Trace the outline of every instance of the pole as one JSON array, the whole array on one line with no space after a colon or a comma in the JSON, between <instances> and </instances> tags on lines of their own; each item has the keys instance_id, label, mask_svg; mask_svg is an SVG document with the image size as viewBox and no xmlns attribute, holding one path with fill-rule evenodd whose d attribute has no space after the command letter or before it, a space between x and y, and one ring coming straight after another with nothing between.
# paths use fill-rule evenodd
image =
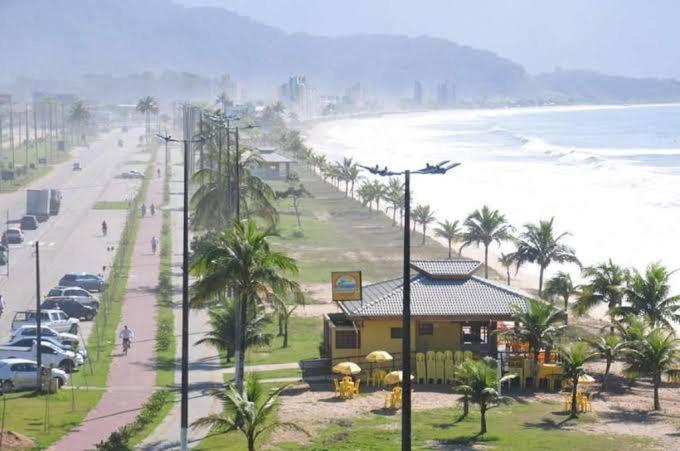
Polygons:
<instances>
[{"instance_id":1,"label":"pole","mask_svg":"<svg viewBox=\"0 0 680 451\"><path fill-rule=\"evenodd\" d=\"M228 192L227 201L227 206L228 216L230 220L232 218L233 208L233 204L231 184L231 180L230 159L230 147L231 143L230 132L230 123L228 118L227 120L227 125L226 158L226 183Z\"/></svg>"},{"instance_id":2,"label":"pole","mask_svg":"<svg viewBox=\"0 0 680 451\"><path fill-rule=\"evenodd\" d=\"M29 161L28 163L29 139L29 106L27 103L26 107L25 116L25 166L26 172L28 175L28 167Z\"/></svg>"},{"instance_id":3,"label":"pole","mask_svg":"<svg viewBox=\"0 0 680 451\"><path fill-rule=\"evenodd\" d=\"M183 281L182 288L182 340L181 363L181 422L180 441L181 451L187 451L188 438L187 434L188 422L188 324L189 316L188 293L188 257L189 253L188 244L188 201L189 159L189 149L190 145L189 140L184 140L184 167L183 218L183 254L182 277Z\"/></svg>"},{"instance_id":4,"label":"pole","mask_svg":"<svg viewBox=\"0 0 680 451\"><path fill-rule=\"evenodd\" d=\"M38 161L39 157L38 146L37 124L37 106L34 102L33 113L33 120L34 142L34 146L36 163L36 167L38 167Z\"/></svg>"},{"instance_id":5,"label":"pole","mask_svg":"<svg viewBox=\"0 0 680 451\"><path fill-rule=\"evenodd\" d=\"M402 383L403 387L402 396L402 451L410 451L411 447L411 375L410 344L411 340L410 333L411 316L410 305L410 229L409 225L410 221L410 171L405 170L405 196L403 252L404 253L403 268L403 307L402 330Z\"/></svg>"},{"instance_id":6,"label":"pole","mask_svg":"<svg viewBox=\"0 0 680 451\"><path fill-rule=\"evenodd\" d=\"M235 326L236 342L235 353L236 365L235 382L236 388L239 393L243 393L244 372L245 360L245 338L247 317L245 304L240 297L239 288L234 288L235 300L239 319ZM238 126L235 129L235 144L236 148L235 167L236 174L235 181L235 212L236 214L235 219L236 223L240 222L240 196L239 141L239 135Z\"/></svg>"},{"instance_id":7,"label":"pole","mask_svg":"<svg viewBox=\"0 0 680 451\"><path fill-rule=\"evenodd\" d=\"M12 103L10 100L9 107L9 123L10 133L9 138L12 155L12 170L15 174L16 169L15 164L15 156L14 135L14 131L13 112Z\"/></svg>"},{"instance_id":8,"label":"pole","mask_svg":"<svg viewBox=\"0 0 680 451\"><path fill-rule=\"evenodd\" d=\"M239 136L239 127L235 127L235 137L236 157L235 162L236 178L235 183L236 203L235 207L236 213L236 220L240 222L240 159Z\"/></svg>"},{"instance_id":9,"label":"pole","mask_svg":"<svg viewBox=\"0 0 680 451\"><path fill-rule=\"evenodd\" d=\"M40 305L41 301L40 290L40 269L39 246L39 241L36 240L35 244L36 262L36 333L37 379L38 391L41 391L41 373L42 367L41 344L41 340L42 336L41 331L41 309Z\"/></svg>"}]
</instances>

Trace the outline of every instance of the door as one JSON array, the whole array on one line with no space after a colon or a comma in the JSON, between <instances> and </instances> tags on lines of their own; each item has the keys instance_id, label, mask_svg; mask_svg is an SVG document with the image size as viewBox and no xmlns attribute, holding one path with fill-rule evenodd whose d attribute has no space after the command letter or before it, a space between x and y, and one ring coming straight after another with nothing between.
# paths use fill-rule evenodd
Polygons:
<instances>
[{"instance_id":1,"label":"door","mask_svg":"<svg viewBox=\"0 0 680 451\"><path fill-rule=\"evenodd\" d=\"M11 368L12 372L12 377L15 388L23 388L30 387L32 382L34 385L35 377L31 378L29 371L30 366L26 363L16 363L18 364L13 364Z\"/></svg>"}]
</instances>

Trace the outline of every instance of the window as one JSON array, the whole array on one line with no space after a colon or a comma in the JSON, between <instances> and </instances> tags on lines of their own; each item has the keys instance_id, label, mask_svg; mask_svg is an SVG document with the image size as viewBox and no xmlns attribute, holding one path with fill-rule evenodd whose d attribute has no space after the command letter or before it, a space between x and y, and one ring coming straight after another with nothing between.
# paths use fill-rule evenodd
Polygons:
<instances>
[{"instance_id":1,"label":"window","mask_svg":"<svg viewBox=\"0 0 680 451\"><path fill-rule=\"evenodd\" d=\"M48 297L55 296L60 296L62 292L61 291L60 289L53 289L48 292Z\"/></svg>"},{"instance_id":2,"label":"window","mask_svg":"<svg viewBox=\"0 0 680 451\"><path fill-rule=\"evenodd\" d=\"M432 336L433 334L434 324L432 323L420 323L419 326L418 330L418 334L422 336L427 335Z\"/></svg>"},{"instance_id":3,"label":"window","mask_svg":"<svg viewBox=\"0 0 680 451\"><path fill-rule=\"evenodd\" d=\"M488 344L488 325L472 324L474 325L466 325L462 327L463 337L463 344Z\"/></svg>"},{"instance_id":4,"label":"window","mask_svg":"<svg viewBox=\"0 0 680 451\"><path fill-rule=\"evenodd\" d=\"M488 329L486 325L481 325L480 328L479 338L479 342L483 344L487 344L488 342Z\"/></svg>"},{"instance_id":5,"label":"window","mask_svg":"<svg viewBox=\"0 0 680 451\"><path fill-rule=\"evenodd\" d=\"M463 339L463 343L466 344L471 344L472 342L471 326L464 326L462 327Z\"/></svg>"},{"instance_id":6,"label":"window","mask_svg":"<svg viewBox=\"0 0 680 451\"><path fill-rule=\"evenodd\" d=\"M358 349L359 345L358 332L352 331L347 331L337 330L335 333L335 345L336 349Z\"/></svg>"},{"instance_id":7,"label":"window","mask_svg":"<svg viewBox=\"0 0 680 451\"><path fill-rule=\"evenodd\" d=\"M403 339L402 328L391 328L390 331L390 335L392 339Z\"/></svg>"}]
</instances>

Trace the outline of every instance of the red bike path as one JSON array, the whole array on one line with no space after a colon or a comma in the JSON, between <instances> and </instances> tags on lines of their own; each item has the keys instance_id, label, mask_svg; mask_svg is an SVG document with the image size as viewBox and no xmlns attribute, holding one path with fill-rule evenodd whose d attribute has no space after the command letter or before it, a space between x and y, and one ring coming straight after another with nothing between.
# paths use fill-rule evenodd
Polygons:
<instances>
[{"instance_id":1,"label":"red bike path","mask_svg":"<svg viewBox=\"0 0 680 451\"><path fill-rule=\"evenodd\" d=\"M135 335L127 355L123 355L120 340L117 336L107 384L111 389L107 390L97 405L80 424L49 449L57 451L91 450L101 441L107 439L111 432L133 421L153 391L155 383L154 355L156 324L156 295L155 290L158 284L160 260L159 252L153 254L151 248L152 237L160 238L162 215L159 210L154 216L150 216L147 207L147 215L140 220L137 238L134 246L122 310L122 318L118 331L126 324L132 329ZM146 198L146 204L162 205L163 179L154 177L150 181Z\"/></svg>"}]
</instances>

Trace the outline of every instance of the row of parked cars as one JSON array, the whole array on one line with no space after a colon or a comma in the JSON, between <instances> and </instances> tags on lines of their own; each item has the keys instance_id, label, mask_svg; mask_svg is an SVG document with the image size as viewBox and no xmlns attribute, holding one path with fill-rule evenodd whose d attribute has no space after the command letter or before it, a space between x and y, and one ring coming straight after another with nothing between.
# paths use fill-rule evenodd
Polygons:
<instances>
[{"instance_id":1,"label":"row of parked cars","mask_svg":"<svg viewBox=\"0 0 680 451\"><path fill-rule=\"evenodd\" d=\"M50 376L60 387L68 381L68 374L78 369L88 357L87 351L79 339L80 320L92 320L98 312L100 301L91 291L101 292L105 286L104 280L99 276L87 273L68 273L60 280L59 285L50 290L41 305L41 337L40 350L44 371L52 367ZM37 383L37 311L16 311L11 324L12 333L9 341L0 346L0 388L3 392L35 387Z\"/></svg>"}]
</instances>

